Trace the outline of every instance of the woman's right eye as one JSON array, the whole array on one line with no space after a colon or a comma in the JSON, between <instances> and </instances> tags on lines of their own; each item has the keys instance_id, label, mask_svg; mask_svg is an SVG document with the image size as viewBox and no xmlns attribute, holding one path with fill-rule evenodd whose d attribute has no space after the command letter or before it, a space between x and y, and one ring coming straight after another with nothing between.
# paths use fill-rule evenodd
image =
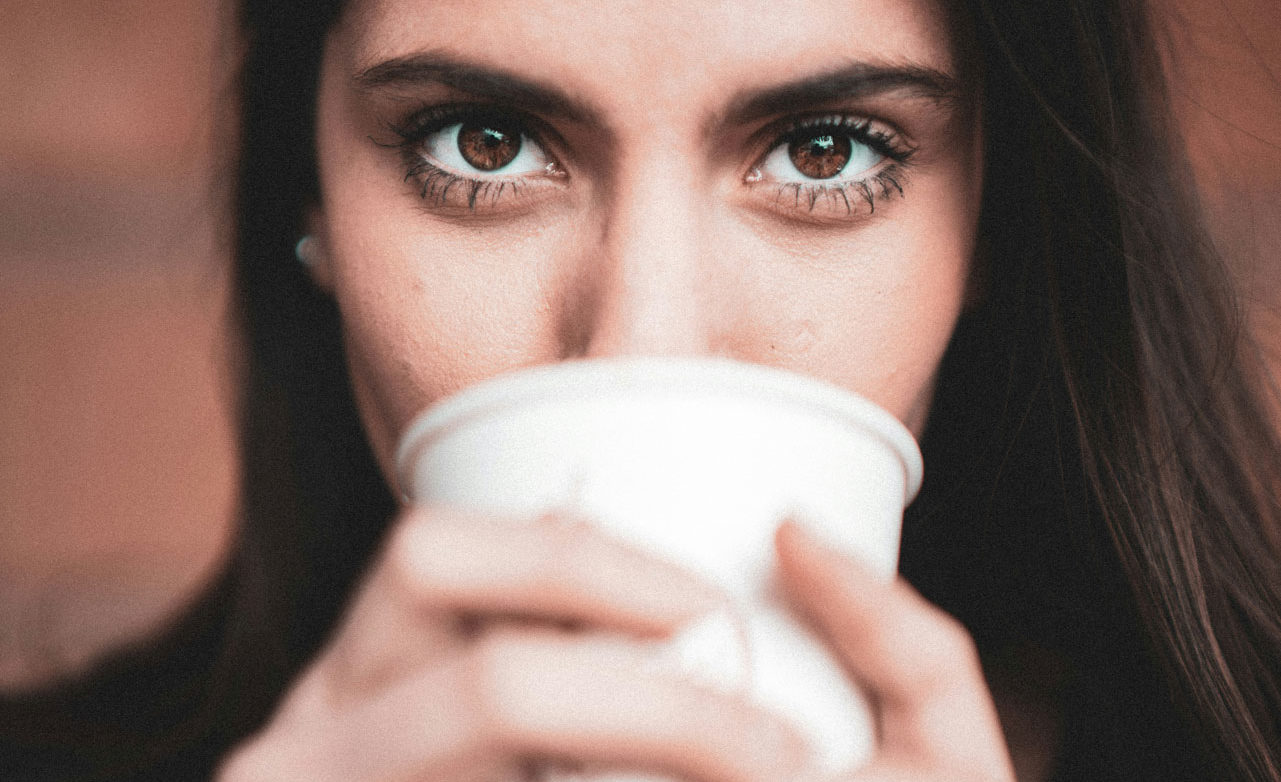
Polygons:
<instances>
[{"instance_id":1,"label":"woman's right eye","mask_svg":"<svg viewBox=\"0 0 1281 782\"><path fill-rule=\"evenodd\" d=\"M565 176L557 162L529 129L528 121L519 113L504 110L454 105L424 109L401 124L388 126L401 138L396 143L378 145L397 148L405 166L404 182L414 182L420 198L445 212L505 209L530 196Z\"/></svg>"},{"instance_id":2,"label":"woman's right eye","mask_svg":"<svg viewBox=\"0 0 1281 782\"><path fill-rule=\"evenodd\" d=\"M519 177L545 172L551 160L538 143L528 136L515 122L499 119L488 120L470 119L445 126L425 136L419 149L421 155L435 165L453 174L471 179Z\"/></svg>"}]
</instances>

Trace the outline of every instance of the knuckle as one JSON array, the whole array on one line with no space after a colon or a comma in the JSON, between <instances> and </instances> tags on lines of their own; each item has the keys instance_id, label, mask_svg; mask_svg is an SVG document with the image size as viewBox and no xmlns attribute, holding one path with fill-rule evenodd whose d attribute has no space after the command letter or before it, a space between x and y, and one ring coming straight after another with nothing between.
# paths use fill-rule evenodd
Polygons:
<instances>
[{"instance_id":1,"label":"knuckle","mask_svg":"<svg viewBox=\"0 0 1281 782\"><path fill-rule=\"evenodd\" d=\"M272 750L262 736L258 736L238 746L221 761L213 776L213 782L267 782L267 780L278 779L284 770L274 759Z\"/></svg>"},{"instance_id":2,"label":"knuckle","mask_svg":"<svg viewBox=\"0 0 1281 782\"><path fill-rule=\"evenodd\" d=\"M547 526L543 529L544 545L537 547L529 576L528 588L535 592L554 597L564 597L581 591L583 578L579 568L584 563L600 563L603 559L603 551L594 528L586 522L579 520L567 519Z\"/></svg>"},{"instance_id":3,"label":"knuckle","mask_svg":"<svg viewBox=\"0 0 1281 782\"><path fill-rule=\"evenodd\" d=\"M408 517L401 520L392 531L388 541L385 559L393 577L397 583L412 586L419 580L420 564L419 560L421 550L428 547L423 545L430 534L430 525L412 517Z\"/></svg>"},{"instance_id":4,"label":"knuckle","mask_svg":"<svg viewBox=\"0 0 1281 782\"><path fill-rule=\"evenodd\" d=\"M940 611L936 611L922 624L926 624L919 633L918 661L919 679L923 690L935 691L953 686L959 681L980 673L981 668L976 644L966 627L957 619Z\"/></svg>"},{"instance_id":5,"label":"knuckle","mask_svg":"<svg viewBox=\"0 0 1281 782\"><path fill-rule=\"evenodd\" d=\"M275 720L281 723L302 723L308 715L330 709L344 702L344 682L350 679L351 663L346 654L339 650L329 651L299 678L281 701Z\"/></svg>"},{"instance_id":6,"label":"knuckle","mask_svg":"<svg viewBox=\"0 0 1281 782\"><path fill-rule=\"evenodd\" d=\"M450 551L457 546L455 526L442 516L426 511L418 511L400 521L390 536L385 559L390 582L394 588L410 595L415 601L430 604L438 601L449 586L442 578L453 558Z\"/></svg>"},{"instance_id":7,"label":"knuckle","mask_svg":"<svg viewBox=\"0 0 1281 782\"><path fill-rule=\"evenodd\" d=\"M252 761L249 757L249 750L242 746L234 751L222 760L213 777L213 782L253 782L255 776L252 772Z\"/></svg>"},{"instance_id":8,"label":"knuckle","mask_svg":"<svg viewBox=\"0 0 1281 782\"><path fill-rule=\"evenodd\" d=\"M978 658L977 647L972 636L963 623L951 616L940 613L940 619L938 625L939 647L946 651L948 658L953 661L953 665L968 668L977 668Z\"/></svg>"}]
</instances>

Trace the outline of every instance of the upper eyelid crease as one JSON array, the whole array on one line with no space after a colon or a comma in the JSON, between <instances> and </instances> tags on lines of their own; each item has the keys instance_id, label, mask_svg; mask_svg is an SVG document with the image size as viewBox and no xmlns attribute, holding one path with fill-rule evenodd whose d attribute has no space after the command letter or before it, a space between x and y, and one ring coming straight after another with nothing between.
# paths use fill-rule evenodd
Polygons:
<instances>
[{"instance_id":1,"label":"upper eyelid crease","mask_svg":"<svg viewBox=\"0 0 1281 782\"><path fill-rule=\"evenodd\" d=\"M850 116L832 105L840 102L897 94L908 100L930 100L951 115L962 103L962 84L955 78L934 69L912 66L884 66L861 62L786 83L737 93L725 105L724 111L701 124L708 139L732 127L774 117L780 118L755 134L781 132L780 122L803 125L830 117L837 129L854 115L862 121L880 122L859 112ZM588 101L575 99L562 90L508 72L471 64L439 53L426 52L384 60L352 76L353 88L363 92L395 91L436 85L455 90L481 102L481 106L457 111L458 118L473 111L526 114L522 124L540 117L559 117L591 126L608 135L602 112ZM887 198L892 189L902 194L898 167L917 150L910 142L900 153L887 155L897 163L869 179L822 186L821 194L835 205L837 196L851 214L849 191L856 187L874 214L873 181ZM474 210L482 190L487 194L493 182L449 174L427 163L449 179L441 186L438 177L428 177L419 196L444 201L457 182L470 183L473 189L466 206ZM427 107L401 123L386 125L401 137L399 144L374 143L404 149L420 134L407 132L428 109L441 110L444 106ZM820 190L806 191L811 213L820 198ZM820 109L824 114L807 118L786 115L815 114ZM465 99L454 104L460 110L472 101ZM411 167L406 180L422 169ZM794 185L784 182L779 193ZM800 189L795 192L800 207Z\"/></svg>"},{"instance_id":2,"label":"upper eyelid crease","mask_svg":"<svg viewBox=\"0 0 1281 782\"><path fill-rule=\"evenodd\" d=\"M544 115L563 118L576 123L604 127L602 112L588 102L569 96L559 89L503 71L473 64L439 52L423 52L385 60L361 71L353 77L353 82L360 91L370 92L388 88L403 88L436 84L497 103L533 109Z\"/></svg>"},{"instance_id":3,"label":"upper eyelid crease","mask_svg":"<svg viewBox=\"0 0 1281 782\"><path fill-rule=\"evenodd\" d=\"M961 102L964 92L960 80L938 69L914 65L886 66L863 62L856 62L840 68L767 88L740 92L731 99L723 112L709 118L704 124L706 134L711 135L717 129L748 124L770 117L807 112L842 101L865 99L891 93L902 93L905 98L925 99L941 104L949 111Z\"/></svg>"},{"instance_id":4,"label":"upper eyelid crease","mask_svg":"<svg viewBox=\"0 0 1281 782\"><path fill-rule=\"evenodd\" d=\"M960 79L935 68L915 64L887 65L859 61L783 84L743 91L731 97L723 110L707 118L702 127L707 137L726 127L746 124L766 117L806 111L839 101L873 97L893 92L903 92L905 97L931 100L953 109L966 94ZM604 112L589 101L569 95L557 87L499 69L476 64L441 51L425 51L388 59L361 70L351 78L357 89L367 92L436 84L497 103L506 104L608 131Z\"/></svg>"},{"instance_id":5,"label":"upper eyelid crease","mask_svg":"<svg viewBox=\"0 0 1281 782\"><path fill-rule=\"evenodd\" d=\"M402 155L415 159L422 155L419 148L428 137L451 126L479 118L508 116L514 119L519 132L559 166L559 160L547 143L549 137L553 144L563 143L554 129L543 126L535 117L529 116L518 110L455 103L421 109L402 122L384 122L384 127L398 138L392 143L381 142L371 135L369 139L377 146L400 150Z\"/></svg>"},{"instance_id":6,"label":"upper eyelid crease","mask_svg":"<svg viewBox=\"0 0 1281 782\"><path fill-rule=\"evenodd\" d=\"M883 128L880 122L859 114L847 114L824 112L774 123L763 128L753 136L757 139L768 139L776 144L785 142L788 136L811 131L830 130L849 136L858 143L875 147L882 146L905 159L916 152L916 148L899 132L891 127Z\"/></svg>"}]
</instances>

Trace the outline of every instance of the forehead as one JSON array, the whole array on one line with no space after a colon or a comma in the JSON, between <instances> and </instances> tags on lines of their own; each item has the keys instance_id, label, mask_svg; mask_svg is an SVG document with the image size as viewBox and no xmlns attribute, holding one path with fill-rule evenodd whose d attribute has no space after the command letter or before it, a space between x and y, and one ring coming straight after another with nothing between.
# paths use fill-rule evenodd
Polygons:
<instances>
[{"instance_id":1,"label":"forehead","mask_svg":"<svg viewBox=\"0 0 1281 782\"><path fill-rule=\"evenodd\" d=\"M858 62L922 67L955 74L953 44L946 17L936 0L730 0L696 3L659 0L442 0L353 0L334 37L349 72L356 73L380 61L428 50L464 53L468 59L499 64L592 96L625 95L640 85L687 101L700 85L781 81Z\"/></svg>"}]
</instances>

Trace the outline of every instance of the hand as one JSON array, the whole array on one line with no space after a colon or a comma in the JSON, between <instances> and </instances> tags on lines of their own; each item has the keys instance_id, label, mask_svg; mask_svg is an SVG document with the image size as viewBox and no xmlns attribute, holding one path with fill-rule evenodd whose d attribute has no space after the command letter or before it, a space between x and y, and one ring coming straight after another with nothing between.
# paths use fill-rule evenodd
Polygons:
<instances>
[{"instance_id":1,"label":"hand","mask_svg":"<svg viewBox=\"0 0 1281 782\"><path fill-rule=\"evenodd\" d=\"M416 509L403 517L332 641L297 682L265 730L231 755L219 774L220 782L360 780L515 780L532 759L556 759L652 769L691 779L761 782L796 778L807 760L807 749L785 721L737 698L638 663L651 655L653 643L720 606L721 593L689 574L616 542L589 525L555 521L523 523Z\"/></svg>"},{"instance_id":2,"label":"hand","mask_svg":"<svg viewBox=\"0 0 1281 782\"><path fill-rule=\"evenodd\" d=\"M827 639L871 701L879 719L879 746L873 761L848 778L849 782L1005 782L1015 778L997 714L971 637L960 623L928 602L902 579L884 584L853 559L823 547L794 523L785 523L776 535L781 580L797 607Z\"/></svg>"},{"instance_id":3,"label":"hand","mask_svg":"<svg viewBox=\"0 0 1281 782\"><path fill-rule=\"evenodd\" d=\"M691 576L610 540L587 525L553 523L524 525L417 512L405 520L334 641L302 678L266 731L231 757L220 782L261 780L493 780L517 778L530 759L568 760L653 770L707 782L772 782L813 778L808 750L785 721L735 697L650 669L644 639L662 638L716 607L721 597ZM1011 780L1012 771L972 644L963 629L902 583L883 585L851 560L823 549L789 523L777 535L781 578L798 606L830 641L879 710L882 742L874 761L848 778L851 782ZM566 623L589 628L571 633Z\"/></svg>"}]
</instances>

